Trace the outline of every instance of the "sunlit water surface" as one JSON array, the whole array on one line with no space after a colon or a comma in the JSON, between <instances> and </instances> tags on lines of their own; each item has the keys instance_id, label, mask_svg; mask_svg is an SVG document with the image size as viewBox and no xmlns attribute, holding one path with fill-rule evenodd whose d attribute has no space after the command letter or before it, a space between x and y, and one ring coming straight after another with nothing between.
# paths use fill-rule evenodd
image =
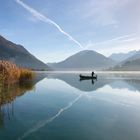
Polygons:
<instances>
[{"instance_id":1,"label":"sunlit water surface","mask_svg":"<svg viewBox=\"0 0 140 140\"><path fill-rule=\"evenodd\" d=\"M79 140L140 140L140 75L138 74L133 75L129 74L98 74L98 79L93 81L91 80L79 80L79 74L71 74L69 73L65 74L61 73L57 74L54 73L44 74L39 73L34 83L33 88L29 88L26 90L16 90L6 92L6 96L4 91L0 91L2 100L0 114L0 140ZM12 101L6 101L12 98Z\"/></svg>"}]
</instances>

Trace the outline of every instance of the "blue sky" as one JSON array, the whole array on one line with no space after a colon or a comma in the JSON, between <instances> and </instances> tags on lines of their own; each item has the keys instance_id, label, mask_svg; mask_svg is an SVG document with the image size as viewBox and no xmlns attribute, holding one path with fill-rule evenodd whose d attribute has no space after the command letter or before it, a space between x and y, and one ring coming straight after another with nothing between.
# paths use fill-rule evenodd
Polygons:
<instances>
[{"instance_id":1,"label":"blue sky","mask_svg":"<svg viewBox=\"0 0 140 140\"><path fill-rule=\"evenodd\" d=\"M107 56L114 52L127 52L131 50L140 50L140 15L139 17L140 10L140 0L21 0L0 0L0 34L12 41L18 44L21 44L32 53L40 59L46 62L56 62L62 60L71 55L79 51L86 49L94 50L99 52Z\"/></svg>"}]
</instances>

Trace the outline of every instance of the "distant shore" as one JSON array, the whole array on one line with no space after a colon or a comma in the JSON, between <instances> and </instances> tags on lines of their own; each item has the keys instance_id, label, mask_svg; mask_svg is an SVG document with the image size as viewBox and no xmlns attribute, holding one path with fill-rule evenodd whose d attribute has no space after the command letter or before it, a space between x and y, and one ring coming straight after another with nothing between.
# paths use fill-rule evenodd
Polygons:
<instances>
[{"instance_id":1,"label":"distant shore","mask_svg":"<svg viewBox=\"0 0 140 140\"><path fill-rule=\"evenodd\" d=\"M96 71L95 69L95 73L100 74L140 74L140 71ZM37 73L77 73L75 74L81 73L85 73L86 74L87 73L88 74L92 72L90 71L34 71Z\"/></svg>"}]
</instances>

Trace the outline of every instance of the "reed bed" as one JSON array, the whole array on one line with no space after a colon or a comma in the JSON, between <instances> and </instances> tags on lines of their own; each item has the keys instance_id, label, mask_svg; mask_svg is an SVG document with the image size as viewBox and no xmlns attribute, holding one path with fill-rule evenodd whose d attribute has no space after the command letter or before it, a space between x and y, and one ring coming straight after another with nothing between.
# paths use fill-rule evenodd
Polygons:
<instances>
[{"instance_id":1,"label":"reed bed","mask_svg":"<svg viewBox=\"0 0 140 140\"><path fill-rule=\"evenodd\" d=\"M7 61L0 60L0 81L1 85L3 82L4 84L9 83L14 83L27 81L32 80L34 76L34 72L33 72L30 70L22 68L17 67L14 63Z\"/></svg>"}]
</instances>

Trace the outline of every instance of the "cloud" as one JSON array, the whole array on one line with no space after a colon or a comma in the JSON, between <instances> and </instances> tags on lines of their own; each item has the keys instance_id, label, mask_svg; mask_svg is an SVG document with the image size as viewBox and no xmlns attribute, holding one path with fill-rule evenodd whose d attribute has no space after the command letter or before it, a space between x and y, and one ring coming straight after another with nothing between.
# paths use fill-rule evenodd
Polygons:
<instances>
[{"instance_id":1,"label":"cloud","mask_svg":"<svg viewBox=\"0 0 140 140\"><path fill-rule=\"evenodd\" d=\"M140 37L134 37L136 38L131 38L125 39L120 41L120 43L125 43L135 41L140 39Z\"/></svg>"},{"instance_id":2,"label":"cloud","mask_svg":"<svg viewBox=\"0 0 140 140\"><path fill-rule=\"evenodd\" d=\"M140 1L138 0L87 0L84 4L81 11L78 13L81 14L83 17L83 19L88 20L92 24L90 25L99 26L108 26L120 28L133 31L132 30L136 29L136 32L138 28L139 29L140 18L138 13L140 12Z\"/></svg>"},{"instance_id":3,"label":"cloud","mask_svg":"<svg viewBox=\"0 0 140 140\"><path fill-rule=\"evenodd\" d=\"M127 52L136 50L139 51L140 49L140 40L136 41L138 42L135 42L131 41L133 42L128 42L116 45L115 43L113 47L108 46L110 47L105 47L101 49L97 50L98 52L105 55L105 56L109 56L113 53L118 53L122 52L123 53L127 53Z\"/></svg>"},{"instance_id":4,"label":"cloud","mask_svg":"<svg viewBox=\"0 0 140 140\"><path fill-rule=\"evenodd\" d=\"M91 48L101 45L106 45L111 44L114 43L112 44L117 43L121 43L127 41L125 40L130 41L132 41L138 38L131 38L129 37L133 37L136 35L134 34L129 34L127 35L120 36L115 38L100 42L92 43L94 42L90 41L89 42L86 46L86 48Z\"/></svg>"},{"instance_id":5,"label":"cloud","mask_svg":"<svg viewBox=\"0 0 140 140\"><path fill-rule=\"evenodd\" d=\"M79 42L72 37L71 35L66 32L56 23L47 17L31 7L20 0L15 0L15 1L29 12L33 15L31 16L33 16L37 19L43 22L48 23L56 27L61 33L67 37L68 37L68 39L72 41L82 49L83 49L83 47L80 42Z\"/></svg>"},{"instance_id":6,"label":"cloud","mask_svg":"<svg viewBox=\"0 0 140 140\"><path fill-rule=\"evenodd\" d=\"M140 50L140 46L139 48L140 42L140 37L139 37L135 34L127 34L129 35L125 35L121 36L108 40L100 42L97 42L95 43L91 41L86 45L86 49L93 49L100 53L104 54L104 55L108 56L113 53L116 52L128 52L132 50Z\"/></svg>"},{"instance_id":7,"label":"cloud","mask_svg":"<svg viewBox=\"0 0 140 140\"><path fill-rule=\"evenodd\" d=\"M88 0L87 4L85 6L85 11L86 9L84 16L84 18L90 18L93 23L95 24L104 26L109 25L117 25L118 23L118 21L116 17L115 16L116 11L117 11L120 6L120 3L122 6L124 2L117 2L120 0L101 0L103 1L97 0Z\"/></svg>"}]
</instances>

